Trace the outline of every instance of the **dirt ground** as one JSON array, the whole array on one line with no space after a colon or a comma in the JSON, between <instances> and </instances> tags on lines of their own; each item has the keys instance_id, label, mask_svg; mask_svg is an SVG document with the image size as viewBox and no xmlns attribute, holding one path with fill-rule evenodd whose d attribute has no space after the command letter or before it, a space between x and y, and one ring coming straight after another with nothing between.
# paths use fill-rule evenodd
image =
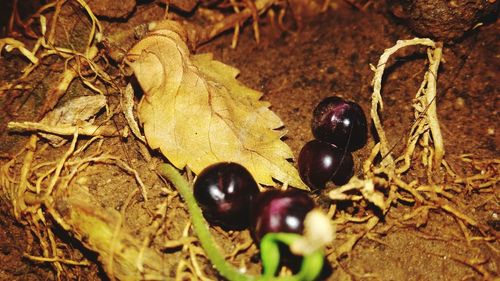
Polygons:
<instances>
[{"instance_id":1,"label":"dirt ground","mask_svg":"<svg viewBox=\"0 0 500 281\"><path fill-rule=\"evenodd\" d=\"M370 233L363 236L347 254L326 256L332 270L324 275L325 280L498 280L500 276L500 257L499 248L500 214L498 176L500 105L498 81L499 74L500 26L497 20L473 30L457 43L444 46L437 88L437 108L446 150L445 160L458 175L466 177L493 169L493 184L483 189L464 184L449 191L451 205L478 223L478 227L464 224L460 219L442 209L432 208L424 215L402 220L419 205L397 201ZM215 58L240 70L239 80L248 86L264 93L263 99L272 103L271 109L284 121L287 134L284 139L296 156L305 142L312 139L310 124L313 108L324 96L337 95L359 103L368 116L371 106L373 73L369 64L375 65L385 49L394 45L398 39L409 39L415 36L400 22L390 15L383 3L362 10L343 1L331 1L338 4L311 19L306 19L299 29L288 15L285 19L286 31L272 25L265 16L259 22L261 42L256 43L250 24L242 28L236 49L230 48L233 32L227 32L198 48L197 53L212 52ZM157 227L150 245L162 253L166 275L173 279L178 273L179 260L193 260L192 247L166 247L168 241L173 241L186 234L189 216L181 199L159 179L154 170L154 165L164 160L158 152L150 151L130 135L126 138L104 138L101 145L108 154L115 155L137 171L148 190L148 202L144 201L137 191L137 184L133 174L123 172L123 168L107 163L94 163L79 174L71 185L84 184L99 206L116 210L124 215L124 230L140 240L149 239L155 217L160 215L160 206L166 202L162 225ZM53 263L35 261L26 256L42 256L44 248L40 241L45 241L13 217L10 204L2 199L0 207L0 280L108 280L101 258L76 236L66 232L49 215L44 225L52 230L61 255L73 260L84 261L84 265L62 265L61 276ZM412 102L427 68L425 48L412 47L389 60L382 90L385 107L380 113L387 136L396 153L401 151L413 120ZM26 143L30 135L7 132L6 123L16 120L35 120L45 97L44 93L62 71L61 62L48 59L30 78L32 91L1 91L0 96L0 163L5 165ZM141 2L126 20L101 19L106 35L163 17L165 7L156 3ZM3 52L0 58L1 84L19 78L19 70L27 63L17 55ZM226 233L217 227L212 232L227 255L250 240L248 231ZM235 265L244 265L250 273L258 273L260 269L257 247L252 245L227 258ZM365 228L366 222L346 222L338 226L334 249ZM42 148L44 141L40 139L34 163L56 161L68 148L68 144L59 148ZM338 205L338 214L347 214L360 218L372 213L371 206ZM354 154L356 173L360 176L362 163L369 155L375 141L371 134L367 146ZM220 278L201 254L194 254L207 278L216 280ZM326 190L312 195L316 202L327 212L331 204ZM425 178L425 168L417 164L403 178ZM120 92L101 84L106 89L109 102L117 108ZM75 81L67 91L74 97L90 90ZM118 128L127 126L122 115L118 113L111 118ZM100 149L95 141L89 148L88 155ZM465 155L476 162L464 162ZM81 145L90 139L84 138L77 143Z\"/></svg>"}]
</instances>

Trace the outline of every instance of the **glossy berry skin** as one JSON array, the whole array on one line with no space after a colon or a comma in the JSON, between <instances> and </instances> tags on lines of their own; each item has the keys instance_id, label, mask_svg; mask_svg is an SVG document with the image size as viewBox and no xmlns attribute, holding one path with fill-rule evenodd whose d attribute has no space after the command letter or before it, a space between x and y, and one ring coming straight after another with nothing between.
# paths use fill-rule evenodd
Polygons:
<instances>
[{"instance_id":1,"label":"glossy berry skin","mask_svg":"<svg viewBox=\"0 0 500 281\"><path fill-rule=\"evenodd\" d=\"M271 190L261 193L255 200L252 206L250 228L251 233L255 241L259 242L265 234L275 232L282 232L302 234L303 230L303 221L307 213L314 208L314 203L310 197L305 192L294 189L290 189L285 191L277 190Z\"/></svg>"},{"instance_id":2,"label":"glossy berry skin","mask_svg":"<svg viewBox=\"0 0 500 281\"><path fill-rule=\"evenodd\" d=\"M312 133L316 139L328 142L334 144L338 147L345 148L350 151L354 151L360 149L366 144L367 136L367 123L365 115L361 107L356 103L348 101L336 96L332 96L324 99L317 105L313 112L312 129Z\"/></svg>"},{"instance_id":3,"label":"glossy berry skin","mask_svg":"<svg viewBox=\"0 0 500 281\"><path fill-rule=\"evenodd\" d=\"M305 144L299 153L298 162L299 173L303 181L313 190L324 188L325 184L329 181L331 181L338 185L344 184L353 176L353 159L351 153L343 149L337 148L336 146L329 143L318 140L312 140Z\"/></svg>"},{"instance_id":4,"label":"glossy berry skin","mask_svg":"<svg viewBox=\"0 0 500 281\"><path fill-rule=\"evenodd\" d=\"M256 182L246 168L239 164L231 162L220 162L212 165L204 169L198 176L194 184L194 195L203 212L204 216L210 223L219 225L229 230L242 229L248 226L249 213L253 198L259 194L259 190Z\"/></svg>"}]
</instances>

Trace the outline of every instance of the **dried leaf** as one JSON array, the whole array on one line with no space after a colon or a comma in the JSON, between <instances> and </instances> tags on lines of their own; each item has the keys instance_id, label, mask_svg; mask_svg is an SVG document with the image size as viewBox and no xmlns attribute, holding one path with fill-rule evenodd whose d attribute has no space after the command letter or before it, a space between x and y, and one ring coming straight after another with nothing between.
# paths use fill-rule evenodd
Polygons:
<instances>
[{"instance_id":1,"label":"dried leaf","mask_svg":"<svg viewBox=\"0 0 500 281\"><path fill-rule=\"evenodd\" d=\"M174 24L173 29L158 29L144 38L130 50L128 56L131 67L144 92L144 96L139 104L138 113L148 143L152 149L158 148L179 170L187 166L196 173L211 164L222 161L232 161L240 163L248 169L260 184L274 185L273 178L298 188L307 189L292 164L287 160L293 157L291 150L281 139L285 133L281 128L283 124L279 117L269 110L270 103L259 100L263 94L243 85L235 79L240 71L213 59L211 53L191 56L185 41L185 33Z\"/></svg>"},{"instance_id":2,"label":"dried leaf","mask_svg":"<svg viewBox=\"0 0 500 281\"><path fill-rule=\"evenodd\" d=\"M75 98L47 113L40 123L47 125L53 126L53 127L61 125L73 125L79 122L89 121L88 124L92 124L96 114L106 106L106 97L99 95L94 95L90 96L83 96ZM43 133L39 133L39 135L48 140L52 146L58 147L65 144L67 140L59 136Z\"/></svg>"}]
</instances>

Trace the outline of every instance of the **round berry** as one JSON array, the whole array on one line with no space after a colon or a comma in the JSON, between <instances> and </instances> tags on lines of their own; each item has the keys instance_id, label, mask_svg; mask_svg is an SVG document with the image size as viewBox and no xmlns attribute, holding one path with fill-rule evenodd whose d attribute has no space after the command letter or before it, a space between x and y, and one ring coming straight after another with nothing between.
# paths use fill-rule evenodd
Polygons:
<instances>
[{"instance_id":1,"label":"round berry","mask_svg":"<svg viewBox=\"0 0 500 281\"><path fill-rule=\"evenodd\" d=\"M299 153L298 162L299 173L302 180L313 190L323 188L328 181L331 181L338 185L344 184L353 176L353 159L351 153L343 149L337 148L336 146L329 143L318 140L312 140L305 144Z\"/></svg>"},{"instance_id":2,"label":"round berry","mask_svg":"<svg viewBox=\"0 0 500 281\"><path fill-rule=\"evenodd\" d=\"M203 212L204 216L210 223L219 225L227 229L242 229L248 226L248 221L251 203L254 197L259 194L258 185L246 168L239 164L231 162L220 162L212 165L204 169L198 176L194 184L194 195Z\"/></svg>"},{"instance_id":3,"label":"round berry","mask_svg":"<svg viewBox=\"0 0 500 281\"><path fill-rule=\"evenodd\" d=\"M251 216L250 229L253 237L258 243L265 234L275 232L282 232L302 234L303 228L303 221L306 215L314 206L314 202L305 192L294 189L290 189L285 191L277 190L271 190L261 193L256 199L252 207Z\"/></svg>"},{"instance_id":4,"label":"round berry","mask_svg":"<svg viewBox=\"0 0 500 281\"><path fill-rule=\"evenodd\" d=\"M324 99L316 106L313 113L312 128L312 132L315 138L324 141L334 144L338 147L345 148L350 151L354 151L360 149L366 144L367 136L367 123L365 115L361 107L356 103L348 101L336 96L332 96Z\"/></svg>"}]
</instances>

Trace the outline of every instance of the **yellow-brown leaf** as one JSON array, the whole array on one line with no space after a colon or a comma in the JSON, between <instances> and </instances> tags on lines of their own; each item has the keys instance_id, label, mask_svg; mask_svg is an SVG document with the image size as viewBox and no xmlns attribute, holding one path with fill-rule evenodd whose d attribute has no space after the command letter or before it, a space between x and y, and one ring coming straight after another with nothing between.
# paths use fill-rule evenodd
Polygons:
<instances>
[{"instance_id":1,"label":"yellow-brown leaf","mask_svg":"<svg viewBox=\"0 0 500 281\"><path fill-rule=\"evenodd\" d=\"M284 125L279 117L269 109L270 103L259 100L263 94L245 86L235 79L240 71L213 59L211 54L191 55L181 33L163 29L156 31L143 39L129 51L130 64L139 83L143 89L144 95L139 105L138 113L148 144L154 149L158 148L176 167L182 169L187 165L196 175L204 168L216 162L227 161L238 162L247 168L259 183L266 185L274 185L273 178L298 188L307 189L293 166L288 160L293 157L291 150L281 139L284 134L284 130L278 130Z\"/></svg>"}]
</instances>

